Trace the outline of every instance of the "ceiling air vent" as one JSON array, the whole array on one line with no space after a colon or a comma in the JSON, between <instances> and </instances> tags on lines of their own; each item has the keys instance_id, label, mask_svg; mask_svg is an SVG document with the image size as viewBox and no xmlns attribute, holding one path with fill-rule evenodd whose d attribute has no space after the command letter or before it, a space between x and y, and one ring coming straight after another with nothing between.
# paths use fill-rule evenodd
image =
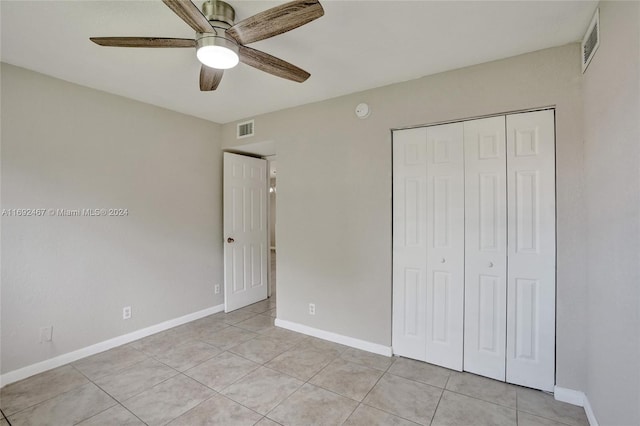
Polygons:
<instances>
[{"instance_id":1,"label":"ceiling air vent","mask_svg":"<svg viewBox=\"0 0 640 426\"><path fill-rule=\"evenodd\" d=\"M237 124L237 138L239 139L249 137L254 135L254 120L252 120L243 122Z\"/></svg>"},{"instance_id":2,"label":"ceiling air vent","mask_svg":"<svg viewBox=\"0 0 640 426\"><path fill-rule=\"evenodd\" d=\"M600 28L599 19L599 9L596 9L596 11L581 44L582 52L582 72L584 73L596 52L600 42L599 32Z\"/></svg>"}]
</instances>

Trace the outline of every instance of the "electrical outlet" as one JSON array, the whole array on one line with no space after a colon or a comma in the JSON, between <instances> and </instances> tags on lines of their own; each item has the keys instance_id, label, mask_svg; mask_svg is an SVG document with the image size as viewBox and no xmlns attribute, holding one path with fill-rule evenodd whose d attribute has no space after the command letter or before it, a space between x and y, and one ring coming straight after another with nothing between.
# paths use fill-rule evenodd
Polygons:
<instances>
[{"instance_id":1,"label":"electrical outlet","mask_svg":"<svg viewBox=\"0 0 640 426\"><path fill-rule=\"evenodd\" d=\"M130 319L132 314L131 311L131 307L129 306L123 308L123 320L125 320Z\"/></svg>"},{"instance_id":2,"label":"electrical outlet","mask_svg":"<svg viewBox=\"0 0 640 426\"><path fill-rule=\"evenodd\" d=\"M49 327L44 327L40 329L40 343L48 342L52 341L52 326L47 326Z\"/></svg>"},{"instance_id":3,"label":"electrical outlet","mask_svg":"<svg viewBox=\"0 0 640 426\"><path fill-rule=\"evenodd\" d=\"M315 307L316 308L314 303L309 303L309 314L311 315L315 315L316 311Z\"/></svg>"},{"instance_id":4,"label":"electrical outlet","mask_svg":"<svg viewBox=\"0 0 640 426\"><path fill-rule=\"evenodd\" d=\"M219 294L220 292L220 285L218 284L214 286L214 292L215 294Z\"/></svg>"}]
</instances>

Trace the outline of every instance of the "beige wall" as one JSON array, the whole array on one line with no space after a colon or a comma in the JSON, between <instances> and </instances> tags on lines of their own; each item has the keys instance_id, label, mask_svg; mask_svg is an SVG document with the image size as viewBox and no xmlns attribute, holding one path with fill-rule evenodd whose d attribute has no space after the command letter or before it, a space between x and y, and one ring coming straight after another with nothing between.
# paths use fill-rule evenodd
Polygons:
<instances>
[{"instance_id":1,"label":"beige wall","mask_svg":"<svg viewBox=\"0 0 640 426\"><path fill-rule=\"evenodd\" d=\"M221 155L220 125L68 83L2 63L1 74L1 124L2 208L128 208L129 216L122 217L2 217L1 369L3 373L152 325L222 303L222 296L213 294L214 284L222 282L221 207ZM39 344L39 328L50 325L54 327L53 342ZM132 306L133 318L122 321L122 307Z\"/></svg>"},{"instance_id":2,"label":"beige wall","mask_svg":"<svg viewBox=\"0 0 640 426\"><path fill-rule=\"evenodd\" d=\"M558 258L557 283L557 381L560 386L579 390L585 387L586 350L585 320L586 298L581 80L579 46L574 44L453 71L256 117L256 142L274 140L278 148L278 246L277 269L279 318L387 346L391 344L391 128L464 118L523 109L555 105L557 122L557 254ZM236 146L235 122L223 126L223 143L225 148ZM352 111L359 102L369 102L373 114L366 120L358 120ZM316 303L316 316L307 315L309 302Z\"/></svg>"},{"instance_id":3,"label":"beige wall","mask_svg":"<svg viewBox=\"0 0 640 426\"><path fill-rule=\"evenodd\" d=\"M588 310L588 384L586 392L600 425L640 425L640 2L609 2L600 3L601 44L583 78L584 96L586 202L588 242L587 276L589 297Z\"/></svg>"}]
</instances>

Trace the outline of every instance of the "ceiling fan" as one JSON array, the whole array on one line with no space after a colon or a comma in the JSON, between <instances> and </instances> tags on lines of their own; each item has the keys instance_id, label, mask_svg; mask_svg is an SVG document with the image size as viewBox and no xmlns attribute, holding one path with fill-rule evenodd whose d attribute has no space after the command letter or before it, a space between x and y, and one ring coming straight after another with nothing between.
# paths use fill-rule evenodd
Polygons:
<instances>
[{"instance_id":1,"label":"ceiling fan","mask_svg":"<svg viewBox=\"0 0 640 426\"><path fill-rule=\"evenodd\" d=\"M166 5L187 24L196 31L195 39L143 37L93 37L89 39L100 46L166 48L196 48L196 56L202 64L200 75L200 91L215 91L223 76L224 70L234 67L240 62L276 76L298 82L304 82L311 74L292 64L261 51L245 46L248 44L282 34L312 21L324 15L324 11L318 0L295 0L259 13L235 24L235 12L232 6L222 0L208 0L203 3L202 12L190 0L162 0Z\"/></svg>"}]
</instances>

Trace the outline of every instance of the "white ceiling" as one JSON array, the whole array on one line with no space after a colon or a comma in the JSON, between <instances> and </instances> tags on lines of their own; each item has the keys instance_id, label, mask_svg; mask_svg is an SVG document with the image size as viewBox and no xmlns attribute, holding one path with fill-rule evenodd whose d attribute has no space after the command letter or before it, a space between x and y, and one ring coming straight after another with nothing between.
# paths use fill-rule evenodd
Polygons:
<instances>
[{"instance_id":1,"label":"white ceiling","mask_svg":"<svg viewBox=\"0 0 640 426\"><path fill-rule=\"evenodd\" d=\"M222 123L449 70L581 40L597 3L592 1L515 1L501 2L471 1L352 1L322 0L326 14L318 20L285 34L250 45L295 64L311 73L310 79L302 84L280 79L242 64L226 72L217 92L200 92L198 88L199 65L193 49L143 49L99 47L89 41L89 36L152 36L193 38L194 32L159 0L130 1L13 1L1 0L0 4L1 24L1 60L6 62L76 83L217 122ZM227 0L235 7L237 21L284 2Z\"/></svg>"}]
</instances>

